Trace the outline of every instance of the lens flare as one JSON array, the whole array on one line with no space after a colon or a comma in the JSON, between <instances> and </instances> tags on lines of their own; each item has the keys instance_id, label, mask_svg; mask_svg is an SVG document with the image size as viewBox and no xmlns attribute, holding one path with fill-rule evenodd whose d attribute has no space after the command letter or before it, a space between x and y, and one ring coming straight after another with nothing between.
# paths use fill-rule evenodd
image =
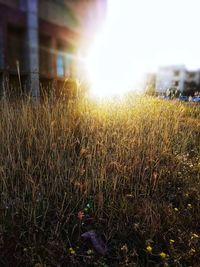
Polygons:
<instances>
[{"instance_id":1,"label":"lens flare","mask_svg":"<svg viewBox=\"0 0 200 267\"><path fill-rule=\"evenodd\" d=\"M120 0L110 0L108 3L107 17L100 32L98 34L89 50L89 52L85 62L88 73L89 80L91 84L92 92L94 94L102 97L106 96L121 95L128 91L135 89L137 83L142 73L142 63L139 57L141 52L139 46L134 37L134 33L130 32L130 29L132 21L131 15L129 10L132 0L126 0L126 5L122 6Z\"/></svg>"}]
</instances>

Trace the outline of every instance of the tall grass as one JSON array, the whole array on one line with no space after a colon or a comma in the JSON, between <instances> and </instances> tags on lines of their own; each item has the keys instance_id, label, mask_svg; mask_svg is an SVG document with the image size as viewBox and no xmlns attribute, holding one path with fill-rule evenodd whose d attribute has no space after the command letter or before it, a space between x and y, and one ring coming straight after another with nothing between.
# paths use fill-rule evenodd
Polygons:
<instances>
[{"instance_id":1,"label":"tall grass","mask_svg":"<svg viewBox=\"0 0 200 267\"><path fill-rule=\"evenodd\" d=\"M199 106L191 106L176 102L167 102L152 98L130 97L128 99L111 103L100 103L83 99L66 102L44 103L34 106L28 101L13 104L6 102L0 103L0 186L1 190L0 217L0 266L33 266L38 263L48 266L91 266L80 255L72 256L67 252L69 247L80 246L80 234L93 228L103 235L111 250L104 263L110 266L124 266L129 263L134 264L128 266L163 266L168 263L172 266L193 266L200 261L199 241L193 244L190 233L199 233L200 208L199 173L200 127ZM91 203L91 209L83 211L88 219L81 224L77 219L77 212L83 210L88 202ZM148 243L154 247L154 253L149 254L146 250ZM176 248L172 249L169 244L170 239L176 239ZM164 250L169 256L166 258L159 257L159 253ZM128 248L125 255L121 247L126 244ZM99 259L97 254L92 264ZM191 253L191 248L196 251Z\"/></svg>"}]
</instances>

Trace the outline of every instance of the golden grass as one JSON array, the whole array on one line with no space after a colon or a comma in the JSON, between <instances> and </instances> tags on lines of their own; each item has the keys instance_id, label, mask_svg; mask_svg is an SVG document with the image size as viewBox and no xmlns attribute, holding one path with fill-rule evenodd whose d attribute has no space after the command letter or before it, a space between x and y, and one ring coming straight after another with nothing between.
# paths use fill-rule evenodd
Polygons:
<instances>
[{"instance_id":1,"label":"golden grass","mask_svg":"<svg viewBox=\"0 0 200 267\"><path fill-rule=\"evenodd\" d=\"M4 102L0 103L0 176L1 200L0 209L1 213L0 222L2 242L0 242L0 254L1 264L11 264L15 261L29 267L40 261L50 266L58 266L60 258L65 257L68 264L62 266L76 266L66 254L66 248L79 242L81 233L93 227L103 234L108 241L117 240L117 245L112 245L117 252L124 243L132 245L139 256L135 256L134 261L129 254L128 259L145 265L148 261L145 250L146 240L151 239L158 243L155 254L161 253L160 249L164 247L166 253L170 255L170 260L177 260L191 263L193 255L184 257L194 245L183 244L191 231L200 231L198 227L200 210L199 171L200 128L199 105L188 105L173 101L169 102L156 99L131 96L125 100L111 103L100 103L84 100L51 103L47 102L34 106L28 101L15 104ZM87 216L93 221L80 226L77 220L77 212L83 210L89 200L92 206ZM176 239L178 252L171 251L167 243L169 239ZM119 255L112 261L119 265ZM192 207L189 211L187 207L188 201L192 203ZM158 257L155 262L164 261ZM185 198L185 194L189 194L189 199ZM124 256L120 256L122 263ZM177 213L173 208L179 209ZM88 266L83 264L79 266Z\"/></svg>"}]
</instances>

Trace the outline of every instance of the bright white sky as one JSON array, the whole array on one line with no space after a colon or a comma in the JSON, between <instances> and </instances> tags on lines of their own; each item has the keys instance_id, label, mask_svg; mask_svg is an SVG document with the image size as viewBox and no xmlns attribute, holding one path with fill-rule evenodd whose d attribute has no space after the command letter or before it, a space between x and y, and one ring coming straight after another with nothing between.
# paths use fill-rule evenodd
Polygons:
<instances>
[{"instance_id":1,"label":"bright white sky","mask_svg":"<svg viewBox=\"0 0 200 267\"><path fill-rule=\"evenodd\" d=\"M116 38L120 38L117 33L123 33L121 37L124 37L127 43L130 43L134 50L133 56L141 62L141 60L151 68L155 68L160 65L171 64L184 64L189 68L195 68L200 67L200 0L108 0L109 7L108 8L108 19L110 20L111 28L116 28Z\"/></svg>"},{"instance_id":2,"label":"bright white sky","mask_svg":"<svg viewBox=\"0 0 200 267\"><path fill-rule=\"evenodd\" d=\"M119 93L124 83L128 89L135 81L135 85L139 76L144 73L157 70L158 66L168 65L183 64L189 69L193 69L200 68L200 0L108 0L108 7L107 18L102 31L97 36L96 41L90 49L90 53L88 61L88 67L94 84L99 85L99 89L95 89L96 91L102 88ZM133 82L133 72L135 80Z\"/></svg>"}]
</instances>

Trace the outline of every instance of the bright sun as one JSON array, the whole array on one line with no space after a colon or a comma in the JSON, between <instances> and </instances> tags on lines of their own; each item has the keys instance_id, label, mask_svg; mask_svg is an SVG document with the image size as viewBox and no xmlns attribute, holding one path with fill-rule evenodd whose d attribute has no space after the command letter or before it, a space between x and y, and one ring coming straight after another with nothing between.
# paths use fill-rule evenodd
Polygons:
<instances>
[{"instance_id":1,"label":"bright sun","mask_svg":"<svg viewBox=\"0 0 200 267\"><path fill-rule=\"evenodd\" d=\"M188 1L178 0L169 0L165 1L155 0L106 0L108 4L107 9L107 17L101 30L96 36L95 40L88 49L88 55L85 61L87 71L92 88L94 94L100 96L117 95L121 95L130 90L141 88L138 84L142 75L149 72L155 72L159 66L178 64L185 64L190 68L199 68L199 61L197 56L199 52L200 37L196 34L199 23L199 18L198 14L199 8L199 0L192 0Z\"/></svg>"},{"instance_id":2,"label":"bright sun","mask_svg":"<svg viewBox=\"0 0 200 267\"><path fill-rule=\"evenodd\" d=\"M117 95L121 95L128 91L135 89L138 82L144 70L142 65L141 58L142 49L135 38L134 31L135 26L133 23L133 17L132 7L133 0L125 0L126 5L122 5L122 0L109 0L108 5L107 18L101 30L96 37L95 41L90 48L85 63L91 85L92 92L93 94L101 97Z\"/></svg>"}]
</instances>

